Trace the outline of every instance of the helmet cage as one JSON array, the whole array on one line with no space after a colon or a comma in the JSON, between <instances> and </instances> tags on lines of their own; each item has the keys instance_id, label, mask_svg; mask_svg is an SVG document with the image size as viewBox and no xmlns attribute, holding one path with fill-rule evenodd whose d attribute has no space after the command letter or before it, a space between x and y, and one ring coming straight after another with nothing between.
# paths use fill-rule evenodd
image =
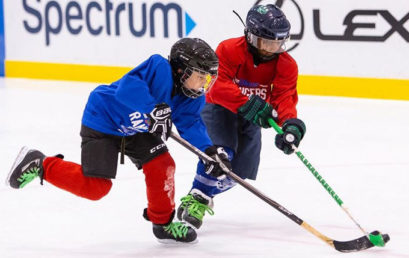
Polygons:
<instances>
[{"instance_id":1,"label":"helmet cage","mask_svg":"<svg viewBox=\"0 0 409 258\"><path fill-rule=\"evenodd\" d=\"M214 84L217 78L217 72L215 73L210 73L204 70L194 67L187 66L184 71L181 77L180 78L181 87L180 87L183 93L188 97L193 98L197 98L203 95L210 90L210 89ZM204 83L198 87L196 85L195 88L200 88L197 90L192 88L188 85L189 81L188 81L190 77L194 78L192 76L193 74L195 79L199 79L200 81Z\"/></svg>"}]
</instances>

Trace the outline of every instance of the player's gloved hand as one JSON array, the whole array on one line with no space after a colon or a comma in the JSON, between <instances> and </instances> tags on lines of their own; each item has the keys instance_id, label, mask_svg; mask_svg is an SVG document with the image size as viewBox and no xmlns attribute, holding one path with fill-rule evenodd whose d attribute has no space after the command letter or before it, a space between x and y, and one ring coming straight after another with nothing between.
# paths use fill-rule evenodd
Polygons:
<instances>
[{"instance_id":1,"label":"player's gloved hand","mask_svg":"<svg viewBox=\"0 0 409 258\"><path fill-rule=\"evenodd\" d=\"M150 119L149 129L148 129L150 133L161 136L164 141L168 139L170 135L172 126L171 113L171 108L165 103L160 103L155 106L155 107L148 116Z\"/></svg>"},{"instance_id":2,"label":"player's gloved hand","mask_svg":"<svg viewBox=\"0 0 409 258\"><path fill-rule=\"evenodd\" d=\"M277 134L275 138L275 145L286 154L290 154L294 152L293 148L292 150L292 145L294 145L298 147L305 134L306 130L306 126L305 126L304 122L299 119L295 118L293 118L285 121L282 127L283 133L284 134Z\"/></svg>"},{"instance_id":3,"label":"player's gloved hand","mask_svg":"<svg viewBox=\"0 0 409 258\"><path fill-rule=\"evenodd\" d=\"M271 128L267 120L271 118L277 121L278 115L271 105L263 100L263 99L256 95L251 95L249 99L245 104L238 108L238 114L239 114L249 121L264 128Z\"/></svg>"},{"instance_id":4,"label":"player's gloved hand","mask_svg":"<svg viewBox=\"0 0 409 258\"><path fill-rule=\"evenodd\" d=\"M205 151L206 154L211 157L214 161L210 162L204 162L205 164L205 172L210 175L220 180L225 178L226 177L225 173L222 168L223 166L227 168L229 170L233 169L232 168L231 164L228 158L228 155L225 150L221 147L215 146L210 146L212 147L208 147Z\"/></svg>"}]
</instances>

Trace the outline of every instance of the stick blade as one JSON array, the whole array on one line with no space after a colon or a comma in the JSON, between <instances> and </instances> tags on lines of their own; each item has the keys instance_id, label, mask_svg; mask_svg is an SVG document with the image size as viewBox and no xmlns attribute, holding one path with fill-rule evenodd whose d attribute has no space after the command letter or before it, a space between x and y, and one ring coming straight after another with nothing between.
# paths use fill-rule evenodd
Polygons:
<instances>
[{"instance_id":1,"label":"stick blade","mask_svg":"<svg viewBox=\"0 0 409 258\"><path fill-rule=\"evenodd\" d=\"M374 244L369 240L367 236L362 236L362 237L349 241L338 241L334 240L333 242L335 249L341 252L356 252L368 249L369 248L374 247ZM382 234L382 238L386 244L390 239L389 235L387 234Z\"/></svg>"}]
</instances>

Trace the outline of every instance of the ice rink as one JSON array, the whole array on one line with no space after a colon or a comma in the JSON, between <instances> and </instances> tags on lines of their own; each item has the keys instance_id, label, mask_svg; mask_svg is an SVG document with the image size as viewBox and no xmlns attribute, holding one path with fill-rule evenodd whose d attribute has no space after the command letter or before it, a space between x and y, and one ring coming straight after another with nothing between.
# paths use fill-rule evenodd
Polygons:
<instances>
[{"instance_id":1,"label":"ice rink","mask_svg":"<svg viewBox=\"0 0 409 258\"><path fill-rule=\"evenodd\" d=\"M310 96L301 95L298 106L299 116L307 124L307 132L300 149L323 177L341 198L361 225L369 231L379 230L390 235L391 240L384 249L376 247L357 253L343 254L336 251L239 185L222 195L215 198L215 216L206 215L203 227L198 231L199 243L191 245L164 245L157 242L152 233L151 224L143 219L142 212L146 205L144 176L126 159L126 164L118 167L118 175L110 193L100 201L94 202L77 197L46 183L41 187L38 179L21 190L15 190L0 184L0 258L7 258L66 258L196 257L306 257L310 258L343 257L376 258L409 257L409 102ZM63 153L66 160L80 162L80 141L79 132L82 113L89 93L97 84L1 78L0 83L0 179L3 183L17 154L23 145L36 148L48 155ZM257 181L250 181L254 186L324 234L338 241L352 240L363 235L295 155L287 156L278 151L274 145L274 129L263 130L263 145L261 162ZM194 155L170 139L167 144L176 162L176 202L190 190L197 160Z\"/></svg>"}]
</instances>

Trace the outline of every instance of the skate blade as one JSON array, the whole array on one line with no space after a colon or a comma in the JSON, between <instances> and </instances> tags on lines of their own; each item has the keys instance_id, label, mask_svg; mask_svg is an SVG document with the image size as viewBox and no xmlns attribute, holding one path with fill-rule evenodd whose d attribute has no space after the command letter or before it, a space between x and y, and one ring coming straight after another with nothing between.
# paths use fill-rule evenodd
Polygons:
<instances>
[{"instance_id":1,"label":"skate blade","mask_svg":"<svg viewBox=\"0 0 409 258\"><path fill-rule=\"evenodd\" d=\"M190 242L184 242L178 241L171 239L157 239L159 243L167 245L179 245L194 244L198 243L198 239L196 238L194 241Z\"/></svg>"},{"instance_id":2,"label":"skate blade","mask_svg":"<svg viewBox=\"0 0 409 258\"><path fill-rule=\"evenodd\" d=\"M25 146L23 147L22 147L15 161L14 162L5 182L7 186L10 186L10 178L13 172L18 165L20 165L20 164L28 152L29 150L29 148Z\"/></svg>"}]
</instances>

